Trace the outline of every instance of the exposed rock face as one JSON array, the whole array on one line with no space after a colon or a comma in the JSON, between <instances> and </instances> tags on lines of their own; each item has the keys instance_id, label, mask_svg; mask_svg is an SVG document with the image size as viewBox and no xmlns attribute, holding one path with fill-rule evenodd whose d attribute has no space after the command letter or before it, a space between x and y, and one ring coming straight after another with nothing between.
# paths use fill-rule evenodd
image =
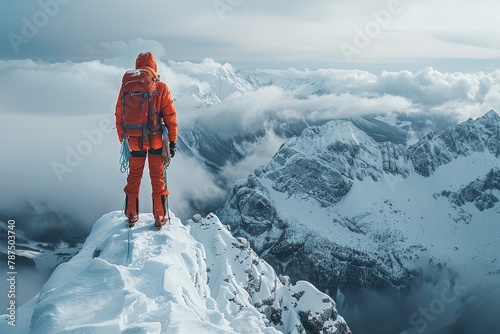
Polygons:
<instances>
[{"instance_id":1,"label":"exposed rock face","mask_svg":"<svg viewBox=\"0 0 500 334\"><path fill-rule=\"evenodd\" d=\"M409 174L409 167L405 158L404 145L387 142L379 143L348 121L332 121L322 126L309 128L303 131L302 135L285 143L271 161L262 171L268 179L273 181L273 189L291 195L314 199L324 207L330 206L338 202L349 192L354 180L363 180L367 178L377 181L382 177L383 173L400 174L405 176Z\"/></svg>"},{"instance_id":2,"label":"exposed rock face","mask_svg":"<svg viewBox=\"0 0 500 334\"><path fill-rule=\"evenodd\" d=\"M308 282L302 280L293 285L287 276L277 275L270 265L264 261L251 249L248 241L240 237L236 240L214 215L209 215L206 220L197 215L193 221L189 221L193 235L201 238L209 236L214 240L213 248L206 247L206 258L208 274L208 284L212 290L220 293L215 297L221 308L230 313L235 313L251 304L261 313L265 315L269 324L284 333L337 334L351 334L350 330L342 317L337 313L335 301L327 295L320 292ZM234 297L227 301L227 295ZM245 290L245 294L241 290L241 286Z\"/></svg>"},{"instance_id":3,"label":"exposed rock face","mask_svg":"<svg viewBox=\"0 0 500 334\"><path fill-rule=\"evenodd\" d=\"M270 182L271 188L278 192L304 200L313 200L321 207L327 208L335 205L349 192L355 180L366 180L379 181L385 173L407 176L412 169L405 157L406 153L403 145L386 142L379 143L348 121L332 121L320 127L314 127L304 130L301 136L292 139L285 143L267 166L257 170L254 175L236 183L225 205L217 214L230 225L235 233L248 239L256 251L281 272L287 274L294 280L307 279L312 281L325 291L354 290L365 284L385 288L394 283L399 284L409 279L411 269L400 264L397 258L400 254L392 254L382 259L352 248L338 245L303 226L299 222L282 217L276 210L276 205L266 185ZM364 234L362 226L358 226L356 219L343 217L333 223L343 224L355 233Z\"/></svg>"},{"instance_id":4,"label":"exposed rock face","mask_svg":"<svg viewBox=\"0 0 500 334\"><path fill-rule=\"evenodd\" d=\"M440 165L444 165L461 156L467 156L475 152L489 151L497 157L500 157L500 117L495 111L490 111L482 117L476 120L468 119L470 120L438 133L430 133L417 143L409 148L408 155L414 166L415 171L421 175L428 176L434 172Z\"/></svg>"},{"instance_id":5,"label":"exposed rock face","mask_svg":"<svg viewBox=\"0 0 500 334\"><path fill-rule=\"evenodd\" d=\"M274 202L266 188L262 184L256 176L250 176L245 183L238 183L234 188L226 205L217 213L229 223L234 234L244 237L250 241L255 251L259 254L279 272L290 276L293 281L306 280L313 282L320 290L334 292L341 289L345 294L354 293L358 289L364 286L377 287L381 289L386 289L393 285L402 285L417 273L413 267L404 265L399 258L407 255L403 253L390 253L385 255L371 254L355 248L336 244L303 226L297 221L284 218L276 211ZM356 225L356 220L347 219L332 223L345 224L352 232L361 234L365 233L362 228Z\"/></svg>"},{"instance_id":6,"label":"exposed rock face","mask_svg":"<svg viewBox=\"0 0 500 334\"><path fill-rule=\"evenodd\" d=\"M457 191L452 192L450 191L443 191L440 195L444 196L449 198L451 202L458 206L462 206L466 203L473 203L481 211L492 208L499 200L499 198L489 191L500 190L500 168L494 168L482 179L478 179L470 183L466 186Z\"/></svg>"}]
</instances>

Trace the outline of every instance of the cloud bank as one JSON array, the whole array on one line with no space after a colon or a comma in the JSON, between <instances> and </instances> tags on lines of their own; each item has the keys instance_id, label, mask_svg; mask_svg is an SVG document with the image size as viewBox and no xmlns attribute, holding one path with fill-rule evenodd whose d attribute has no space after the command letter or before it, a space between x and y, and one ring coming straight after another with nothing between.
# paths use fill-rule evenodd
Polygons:
<instances>
[{"instance_id":1,"label":"cloud bank","mask_svg":"<svg viewBox=\"0 0 500 334\"><path fill-rule=\"evenodd\" d=\"M282 82L291 82L299 80L297 85L291 87L298 97L307 98L314 94L322 96L351 96L356 100L375 100L370 103L360 103L365 106L363 114L385 113L390 110L398 110L404 112L437 112L449 116L456 116L459 121L477 117L492 109L499 110L500 102L500 69L490 73L479 72L473 73L443 73L428 67L414 73L406 70L395 72L384 71L377 75L366 71L325 69L300 71L292 68L287 70L262 70L258 72L265 81L272 82L276 76ZM333 108L343 108L344 104L339 105ZM340 113L348 117L348 112Z\"/></svg>"},{"instance_id":2,"label":"cloud bank","mask_svg":"<svg viewBox=\"0 0 500 334\"><path fill-rule=\"evenodd\" d=\"M399 113L411 115L434 114L460 121L479 116L491 109L500 110L500 70L489 73L443 73L427 67L417 72L406 71L374 73L358 70L321 69L317 70L259 70L252 74L261 84L254 89L246 91L237 90L218 103L204 103L199 97L217 96L217 88L206 80L210 73L223 65L209 58L201 62L159 62L159 72L163 81L167 82L176 100L181 134L184 129L192 128L198 123L226 140L261 130L265 133L259 140L244 147L246 158L239 162L228 162L219 176L214 176L200 161L181 152L174 160L169 172L170 204L178 216L203 206L204 201L223 201L228 187L235 179L244 177L255 168L269 160L284 139L276 136L271 130L276 123L295 120L312 124L330 119L377 114L388 115ZM30 60L0 61L0 116L2 124L9 124L2 131L4 161L0 167L3 176L0 180L1 211L4 215L25 202L43 202L55 211L64 213L89 228L101 214L123 207L123 191L126 175L119 172L119 146L114 127L114 107L124 70L131 67L140 41L131 42L132 47L115 43L108 45L111 57L101 61L49 63ZM151 207L149 179L145 171L141 193L141 211L149 211Z\"/></svg>"}]
</instances>

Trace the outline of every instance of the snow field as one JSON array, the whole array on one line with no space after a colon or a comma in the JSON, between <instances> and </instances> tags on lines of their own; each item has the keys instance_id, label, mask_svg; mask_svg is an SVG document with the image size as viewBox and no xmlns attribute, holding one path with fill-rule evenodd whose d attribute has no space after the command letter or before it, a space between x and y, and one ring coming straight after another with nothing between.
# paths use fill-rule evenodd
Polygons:
<instances>
[{"instance_id":1,"label":"snow field","mask_svg":"<svg viewBox=\"0 0 500 334\"><path fill-rule=\"evenodd\" d=\"M269 265L258 258L245 241L234 238L213 214L204 219L197 215L184 226L171 212L171 223L158 233L153 227L154 220L152 214L142 214L141 219L132 230L127 229L123 214L117 211L105 215L97 221L80 252L69 261L59 266L37 296L18 310L18 324L16 333L176 333L218 334L253 333L257 334L298 333L304 330L303 320L316 323L323 319L320 325L328 329L325 333L336 333L336 324L344 324L343 319L337 316L333 300L306 282L299 282L293 286L289 283L283 284ZM0 321L0 331L5 334L12 330L5 321ZM274 313L281 315L271 324L266 316Z\"/></svg>"}]
</instances>

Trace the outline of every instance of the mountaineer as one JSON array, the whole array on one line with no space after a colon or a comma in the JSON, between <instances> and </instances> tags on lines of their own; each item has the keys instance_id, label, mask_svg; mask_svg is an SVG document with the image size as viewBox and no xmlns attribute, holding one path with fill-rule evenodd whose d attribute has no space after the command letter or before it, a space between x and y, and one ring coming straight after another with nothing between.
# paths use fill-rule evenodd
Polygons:
<instances>
[{"instance_id":1,"label":"mountaineer","mask_svg":"<svg viewBox=\"0 0 500 334\"><path fill-rule=\"evenodd\" d=\"M125 204L125 214L128 219L129 227L133 227L139 219L139 190L145 164L147 157L152 187L153 214L157 231L167 222L168 209L166 202L169 192L166 185L164 172L170 161L176 152L177 130L178 125L174 101L167 85L160 81L160 77L157 73L157 64L155 58L151 52L145 52L138 55L136 62L136 69L127 71L124 75L115 110L117 134L122 146L122 153L125 146L127 156L126 167L130 169L124 191L126 195Z\"/></svg>"}]
</instances>

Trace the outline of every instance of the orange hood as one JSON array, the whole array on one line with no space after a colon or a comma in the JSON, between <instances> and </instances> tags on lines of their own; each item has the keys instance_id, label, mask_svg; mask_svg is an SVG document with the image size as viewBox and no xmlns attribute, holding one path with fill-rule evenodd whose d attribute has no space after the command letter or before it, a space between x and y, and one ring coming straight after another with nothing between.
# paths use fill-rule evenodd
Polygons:
<instances>
[{"instance_id":1,"label":"orange hood","mask_svg":"<svg viewBox=\"0 0 500 334\"><path fill-rule=\"evenodd\" d=\"M138 55L136 61L136 69L144 68L148 68L152 70L153 71L155 76L157 76L157 64L154 55L150 52L143 52Z\"/></svg>"}]
</instances>

